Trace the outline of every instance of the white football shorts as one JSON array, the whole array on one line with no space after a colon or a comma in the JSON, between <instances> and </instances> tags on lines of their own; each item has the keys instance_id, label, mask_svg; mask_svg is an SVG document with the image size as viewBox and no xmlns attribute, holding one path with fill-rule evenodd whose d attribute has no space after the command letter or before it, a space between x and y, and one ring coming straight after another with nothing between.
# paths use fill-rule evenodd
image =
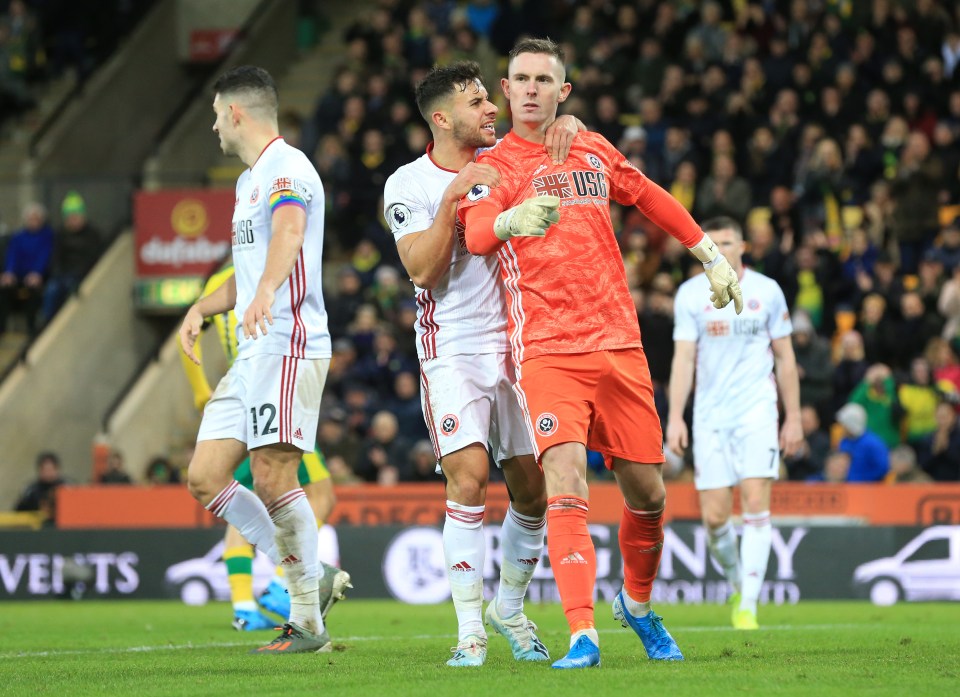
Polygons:
<instances>
[{"instance_id":1,"label":"white football shorts","mask_svg":"<svg viewBox=\"0 0 960 697\"><path fill-rule=\"evenodd\" d=\"M508 459L533 453L523 416L512 387L515 381L514 367L508 353L443 356L421 361L421 401L425 419L438 460L473 443L485 444L497 465Z\"/></svg>"},{"instance_id":2,"label":"white football shorts","mask_svg":"<svg viewBox=\"0 0 960 697\"><path fill-rule=\"evenodd\" d=\"M754 410L739 426L721 429L712 429L707 425L695 423L693 431L694 482L698 491L731 487L748 478L766 478L775 480L779 478L780 459L777 410L764 409L761 414Z\"/></svg>"},{"instance_id":3,"label":"white football shorts","mask_svg":"<svg viewBox=\"0 0 960 697\"><path fill-rule=\"evenodd\" d=\"M204 410L197 441L230 438L245 442L249 449L279 443L288 443L307 452L315 447L321 397L329 365L330 359L307 359L278 355L261 354L237 360L221 380Z\"/></svg>"}]
</instances>

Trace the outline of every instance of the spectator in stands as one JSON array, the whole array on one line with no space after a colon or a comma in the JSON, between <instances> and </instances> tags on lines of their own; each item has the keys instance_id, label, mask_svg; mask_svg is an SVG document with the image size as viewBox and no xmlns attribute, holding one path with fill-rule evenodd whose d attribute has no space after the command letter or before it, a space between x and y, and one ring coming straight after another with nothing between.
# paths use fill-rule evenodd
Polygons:
<instances>
[{"instance_id":1,"label":"spectator in stands","mask_svg":"<svg viewBox=\"0 0 960 697\"><path fill-rule=\"evenodd\" d=\"M888 483L896 484L903 483L930 483L934 480L928 474L918 467L916 454L911 446L904 444L892 449L889 456L890 469L884 480Z\"/></svg>"},{"instance_id":2,"label":"spectator in stands","mask_svg":"<svg viewBox=\"0 0 960 697\"><path fill-rule=\"evenodd\" d=\"M430 438L424 419L419 393L419 381L417 375L411 370L405 370L396 374L392 390L394 397L386 401L386 408L397 416L399 432L410 441L415 441Z\"/></svg>"},{"instance_id":3,"label":"spectator in stands","mask_svg":"<svg viewBox=\"0 0 960 697\"><path fill-rule=\"evenodd\" d=\"M112 450L107 457L105 471L101 474L97 480L99 484L132 484L131 476L126 472L123 454L116 450Z\"/></svg>"},{"instance_id":4,"label":"spectator in stands","mask_svg":"<svg viewBox=\"0 0 960 697\"><path fill-rule=\"evenodd\" d=\"M349 325L355 319L358 309L363 303L363 285L359 274L349 264L344 264L338 271L335 291L327 309L331 336L335 338L345 336Z\"/></svg>"},{"instance_id":5,"label":"spectator in stands","mask_svg":"<svg viewBox=\"0 0 960 697\"><path fill-rule=\"evenodd\" d=\"M848 403L837 413L836 418L843 431L843 436L839 444L839 450L849 455L850 463L846 481L851 482L874 482L881 481L889 469L889 450L881 439L867 428L867 412L861 404Z\"/></svg>"},{"instance_id":6,"label":"spectator in stands","mask_svg":"<svg viewBox=\"0 0 960 697\"><path fill-rule=\"evenodd\" d=\"M751 207L752 194L748 182L737 174L734 159L729 155L721 154L714 157L711 175L705 177L698 189L695 208L698 218L709 218L721 216L728 216L742 221Z\"/></svg>"},{"instance_id":7,"label":"spectator in stands","mask_svg":"<svg viewBox=\"0 0 960 697\"><path fill-rule=\"evenodd\" d=\"M870 364L888 361L895 354L897 338L894 325L888 314L888 305L886 299L878 293L874 292L865 297L858 319L857 328L863 338L864 350L866 359Z\"/></svg>"},{"instance_id":8,"label":"spectator in stands","mask_svg":"<svg viewBox=\"0 0 960 697\"><path fill-rule=\"evenodd\" d=\"M57 488L66 483L61 471L61 465L59 456L52 452L46 451L38 454L36 461L37 478L32 483L28 485L19 498L15 506L15 511L41 511L52 505Z\"/></svg>"},{"instance_id":9,"label":"spectator in stands","mask_svg":"<svg viewBox=\"0 0 960 697\"><path fill-rule=\"evenodd\" d=\"M943 319L934 313L928 313L919 292L909 291L901 295L899 318L893 322L895 341L890 356L892 366L897 369L907 369L912 358L921 354L930 340L940 335L944 323Z\"/></svg>"},{"instance_id":10,"label":"spectator in stands","mask_svg":"<svg viewBox=\"0 0 960 697\"><path fill-rule=\"evenodd\" d=\"M832 451L827 455L822 472L811 476L807 481L816 482L821 482L833 484L842 484L847 482L852 460L850 453L843 451Z\"/></svg>"},{"instance_id":11,"label":"spectator in stands","mask_svg":"<svg viewBox=\"0 0 960 697\"><path fill-rule=\"evenodd\" d=\"M960 392L960 362L954 349L955 342L943 340L940 336L929 341L924 353L933 371L935 382L943 388L943 384L952 385L952 392Z\"/></svg>"},{"instance_id":12,"label":"spectator in stands","mask_svg":"<svg viewBox=\"0 0 960 697\"><path fill-rule=\"evenodd\" d=\"M757 271L766 275L781 284L784 274L785 258L781 251L772 225L762 218L748 223L747 237L749 250L744 256L744 264Z\"/></svg>"},{"instance_id":13,"label":"spectator in stands","mask_svg":"<svg viewBox=\"0 0 960 697\"><path fill-rule=\"evenodd\" d=\"M339 458L352 470L358 459L361 447L361 442L352 431L347 428L347 413L342 407L332 407L321 415L318 429L317 444L318 449L323 452L329 463L332 458Z\"/></svg>"},{"instance_id":14,"label":"spectator in stands","mask_svg":"<svg viewBox=\"0 0 960 697\"><path fill-rule=\"evenodd\" d=\"M960 215L941 228L938 244L929 251L932 259L937 260L943 265L944 271L947 275L952 275L953 271L960 263Z\"/></svg>"},{"instance_id":15,"label":"spectator in stands","mask_svg":"<svg viewBox=\"0 0 960 697\"><path fill-rule=\"evenodd\" d=\"M817 410L812 405L804 404L801 408L801 424L804 438L799 450L795 455L785 458L785 463L790 480L805 481L822 474L830 448L830 437L820 426L821 422Z\"/></svg>"},{"instance_id":16,"label":"spectator in stands","mask_svg":"<svg viewBox=\"0 0 960 697\"><path fill-rule=\"evenodd\" d=\"M16 59L10 29L4 22L0 21L0 123L6 119L23 113L34 105L34 101L30 95L24 76L11 68Z\"/></svg>"},{"instance_id":17,"label":"spectator in stands","mask_svg":"<svg viewBox=\"0 0 960 697\"><path fill-rule=\"evenodd\" d=\"M922 132L909 133L900 157L893 185L893 194L896 204L893 214L891 231L899 247L901 271L908 274L915 273L923 253L932 243L939 229L937 217L938 205L939 183L943 174L942 165L937 156L931 152L929 139Z\"/></svg>"},{"instance_id":18,"label":"spectator in stands","mask_svg":"<svg viewBox=\"0 0 960 697\"><path fill-rule=\"evenodd\" d=\"M902 430L906 443L916 449L919 443L936 429L936 410L944 393L934 384L930 363L922 356L917 356L911 361L909 374L899 385L897 389L898 400L903 410Z\"/></svg>"},{"instance_id":19,"label":"spectator in stands","mask_svg":"<svg viewBox=\"0 0 960 697\"><path fill-rule=\"evenodd\" d=\"M38 326L38 316L46 279L49 272L53 249L54 233L48 223L45 208L36 202L25 207L23 215L23 228L12 236L8 243L3 271L0 275L0 335L6 330L6 319L12 311L19 310L24 314L28 333L35 334Z\"/></svg>"},{"instance_id":20,"label":"spectator in stands","mask_svg":"<svg viewBox=\"0 0 960 697\"><path fill-rule=\"evenodd\" d=\"M367 439L363 442L358 461L353 471L366 482L378 482L385 478L389 481L396 481L396 474L406 465L410 444L399 432L397 418L393 413L383 410L374 414Z\"/></svg>"},{"instance_id":21,"label":"spectator in stands","mask_svg":"<svg viewBox=\"0 0 960 697\"><path fill-rule=\"evenodd\" d=\"M888 449L901 443L900 422L903 412L898 400L895 381L889 366L877 362L868 368L863 380L854 388L849 397L849 402L862 406L866 414L866 425L868 430L880 437Z\"/></svg>"},{"instance_id":22,"label":"spectator in stands","mask_svg":"<svg viewBox=\"0 0 960 697\"><path fill-rule=\"evenodd\" d=\"M156 456L149 461L145 471L145 480L147 484L156 485L179 484L181 480L180 471L169 459L163 456Z\"/></svg>"},{"instance_id":23,"label":"spectator in stands","mask_svg":"<svg viewBox=\"0 0 960 697\"><path fill-rule=\"evenodd\" d=\"M939 317L937 306L943 286L946 281L943 264L930 250L924 256L920 263L916 286L914 290L921 298L926 315L937 318L941 326L945 323L945 318Z\"/></svg>"},{"instance_id":24,"label":"spectator in stands","mask_svg":"<svg viewBox=\"0 0 960 697\"><path fill-rule=\"evenodd\" d=\"M376 406L376 397L369 388L358 382L345 385L343 391L342 406L346 413L346 428L348 432L358 437L367 437L370 425L370 418ZM356 465L355 459L351 464L351 467Z\"/></svg>"},{"instance_id":25,"label":"spectator in stands","mask_svg":"<svg viewBox=\"0 0 960 697\"><path fill-rule=\"evenodd\" d=\"M960 481L960 429L957 424L958 419L955 407L943 401L936 409L936 430L918 445L918 451L921 467L936 481Z\"/></svg>"},{"instance_id":26,"label":"spectator in stands","mask_svg":"<svg viewBox=\"0 0 960 697\"><path fill-rule=\"evenodd\" d=\"M45 322L50 320L69 295L76 292L83 278L96 262L101 250L101 241L100 232L87 219L85 202L78 192L72 191L66 195L61 205L62 225L54 237L50 276L45 288L43 299L43 317Z\"/></svg>"},{"instance_id":27,"label":"spectator in stands","mask_svg":"<svg viewBox=\"0 0 960 697\"><path fill-rule=\"evenodd\" d=\"M831 361L830 348L827 342L816 334L813 324L805 312L798 310L793 313L792 321L793 329L792 339L800 384L800 404L811 405L820 414L824 416L831 413L833 390L834 367Z\"/></svg>"},{"instance_id":28,"label":"spectator in stands","mask_svg":"<svg viewBox=\"0 0 960 697\"><path fill-rule=\"evenodd\" d=\"M421 439L414 443L410 451L409 464L401 474L401 480L408 482L435 482L440 480L440 475L436 473L437 457L429 440Z\"/></svg>"},{"instance_id":29,"label":"spectator in stands","mask_svg":"<svg viewBox=\"0 0 960 697\"><path fill-rule=\"evenodd\" d=\"M941 335L945 340L949 341L960 335L960 263L954 269L948 280L945 281L941 289L937 304L937 309L945 320Z\"/></svg>"}]
</instances>

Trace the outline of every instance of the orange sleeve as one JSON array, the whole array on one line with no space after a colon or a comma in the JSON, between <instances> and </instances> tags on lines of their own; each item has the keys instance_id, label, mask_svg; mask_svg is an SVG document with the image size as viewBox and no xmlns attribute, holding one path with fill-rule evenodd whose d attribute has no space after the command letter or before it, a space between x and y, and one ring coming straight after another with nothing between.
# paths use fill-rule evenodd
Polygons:
<instances>
[{"instance_id":1,"label":"orange sleeve","mask_svg":"<svg viewBox=\"0 0 960 697\"><path fill-rule=\"evenodd\" d=\"M503 243L494 233L494 222L502 209L496 202L489 200L483 200L468 208L458 211L465 225L465 240L468 251L474 255L485 256L496 252Z\"/></svg>"},{"instance_id":2,"label":"orange sleeve","mask_svg":"<svg viewBox=\"0 0 960 697\"><path fill-rule=\"evenodd\" d=\"M624 205L633 205L640 209L650 220L689 248L697 245L703 239L703 232L686 209L672 196L656 183L649 179L607 141L599 135L592 134L602 148L610 166L610 198Z\"/></svg>"},{"instance_id":3,"label":"orange sleeve","mask_svg":"<svg viewBox=\"0 0 960 697\"><path fill-rule=\"evenodd\" d=\"M704 233L689 213L678 201L659 185L643 176L645 185L641 190L635 204L651 221L677 239L689 249L695 246L704 238Z\"/></svg>"}]
</instances>

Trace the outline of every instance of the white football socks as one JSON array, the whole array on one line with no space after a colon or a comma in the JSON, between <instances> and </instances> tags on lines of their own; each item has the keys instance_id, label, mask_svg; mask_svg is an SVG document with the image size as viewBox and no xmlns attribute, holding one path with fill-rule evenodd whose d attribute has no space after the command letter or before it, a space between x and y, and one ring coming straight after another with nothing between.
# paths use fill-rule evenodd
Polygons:
<instances>
[{"instance_id":1,"label":"white football socks","mask_svg":"<svg viewBox=\"0 0 960 697\"><path fill-rule=\"evenodd\" d=\"M767 568L771 548L772 530L769 510L753 514L743 513L743 530L741 544L742 573L741 610L757 611L757 605Z\"/></svg>"},{"instance_id":2,"label":"white football socks","mask_svg":"<svg viewBox=\"0 0 960 697\"><path fill-rule=\"evenodd\" d=\"M265 553L274 564L280 563L274 541L275 531L274 524L264 504L255 493L240 485L237 481L233 479L206 507L210 512L234 526L247 541L254 545L256 549Z\"/></svg>"},{"instance_id":3,"label":"white football socks","mask_svg":"<svg viewBox=\"0 0 960 697\"><path fill-rule=\"evenodd\" d=\"M727 579L735 592L741 592L741 565L737 545L737 535L731 519L727 519L725 523L717 528L711 529L707 526L709 548L714 557L720 564Z\"/></svg>"},{"instance_id":4,"label":"white football socks","mask_svg":"<svg viewBox=\"0 0 960 697\"><path fill-rule=\"evenodd\" d=\"M442 533L447 574L458 622L458 640L462 641L472 634L484 639L486 635L482 621L483 580L482 576L486 543L482 525L485 506L466 506L448 500L444 527Z\"/></svg>"},{"instance_id":5,"label":"white football socks","mask_svg":"<svg viewBox=\"0 0 960 697\"><path fill-rule=\"evenodd\" d=\"M510 505L502 525L500 541L502 556L499 586L496 599L497 611L501 618L505 619L522 612L524 597L542 553L545 528L545 518L521 515Z\"/></svg>"},{"instance_id":6,"label":"white football socks","mask_svg":"<svg viewBox=\"0 0 960 697\"><path fill-rule=\"evenodd\" d=\"M291 603L291 608L289 621L315 634L319 634L325 629L319 607L318 545L316 520L311 507L302 488L298 487L279 497L267 507L276 528L275 543L280 565L284 571Z\"/></svg>"}]
</instances>

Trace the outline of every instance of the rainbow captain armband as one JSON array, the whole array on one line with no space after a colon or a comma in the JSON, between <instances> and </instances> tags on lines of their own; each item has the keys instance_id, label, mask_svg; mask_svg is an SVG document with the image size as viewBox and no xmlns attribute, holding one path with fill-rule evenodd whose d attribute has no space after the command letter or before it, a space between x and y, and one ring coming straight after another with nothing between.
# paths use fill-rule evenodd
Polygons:
<instances>
[{"instance_id":1,"label":"rainbow captain armband","mask_svg":"<svg viewBox=\"0 0 960 697\"><path fill-rule=\"evenodd\" d=\"M294 181L288 178L283 177L275 179L270 188L269 205L271 213L283 206L288 205L295 205L300 207L306 209L307 202L303 194L298 191Z\"/></svg>"}]
</instances>

